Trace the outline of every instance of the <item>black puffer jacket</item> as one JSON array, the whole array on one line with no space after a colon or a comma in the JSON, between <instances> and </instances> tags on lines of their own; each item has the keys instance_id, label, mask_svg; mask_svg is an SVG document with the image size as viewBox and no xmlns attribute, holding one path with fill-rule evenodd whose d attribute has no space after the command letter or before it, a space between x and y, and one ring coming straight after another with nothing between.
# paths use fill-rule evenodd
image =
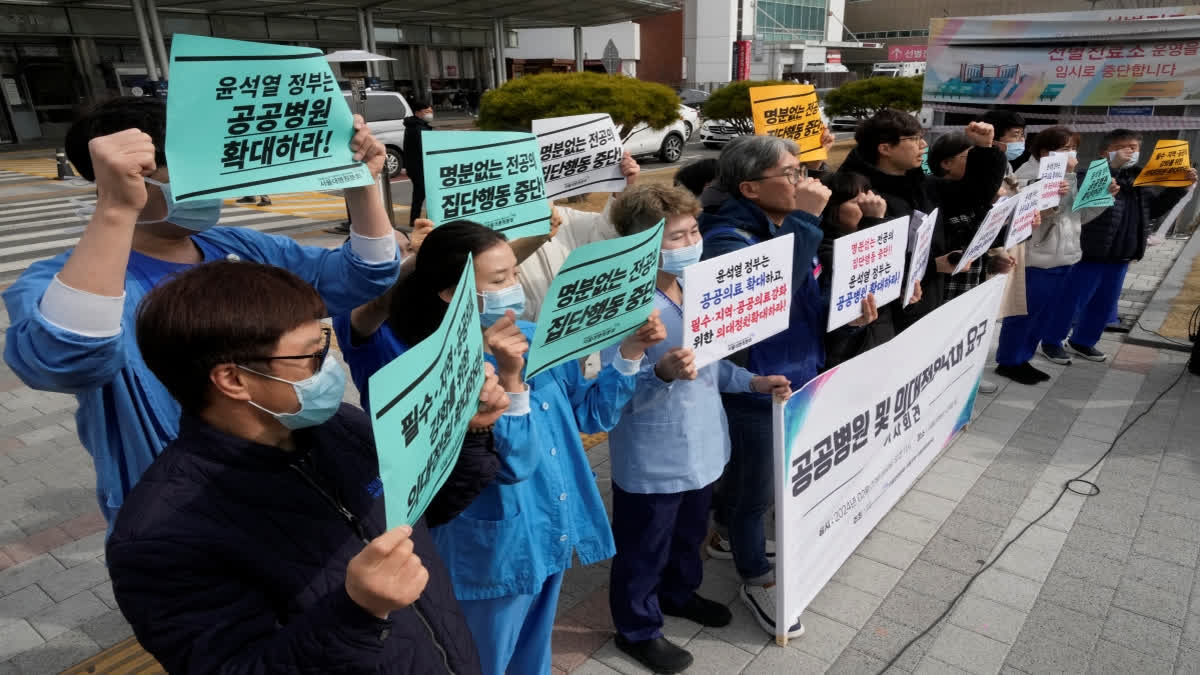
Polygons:
<instances>
[{"instance_id":1,"label":"black puffer jacket","mask_svg":"<svg viewBox=\"0 0 1200 675\"><path fill-rule=\"evenodd\" d=\"M344 404L340 412L325 425L296 432L297 450L290 453L227 435L196 419L183 419L179 436L150 467L124 503L106 548L116 599L142 645L172 673L480 673L478 655L454 595L448 574L422 521L413 526L412 542L431 577L418 602L381 621L351 601L344 588L346 563L385 528L384 502L369 421L361 410ZM490 437L469 436L477 443L490 443Z\"/></svg>"},{"instance_id":2,"label":"black puffer jacket","mask_svg":"<svg viewBox=\"0 0 1200 675\"><path fill-rule=\"evenodd\" d=\"M1135 166L1127 169L1109 170L1120 188L1113 205L1083 227L1080 239L1084 261L1117 263L1141 259L1144 255L1151 222L1167 213L1186 193L1186 188L1133 187L1143 167ZM1086 171L1077 172L1080 186L1082 184Z\"/></svg>"},{"instance_id":3,"label":"black puffer jacket","mask_svg":"<svg viewBox=\"0 0 1200 675\"><path fill-rule=\"evenodd\" d=\"M404 123L405 128L404 139L403 157L405 171L410 180L423 180L423 142L421 136L422 132L435 129L432 125L423 119L414 115L405 118Z\"/></svg>"}]
</instances>

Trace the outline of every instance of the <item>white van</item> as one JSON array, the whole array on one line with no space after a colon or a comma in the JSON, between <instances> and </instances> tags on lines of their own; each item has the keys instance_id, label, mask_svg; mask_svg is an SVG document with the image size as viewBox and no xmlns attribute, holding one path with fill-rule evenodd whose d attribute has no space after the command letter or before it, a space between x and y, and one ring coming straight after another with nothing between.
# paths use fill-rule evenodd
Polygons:
<instances>
[{"instance_id":1,"label":"white van","mask_svg":"<svg viewBox=\"0 0 1200 675\"><path fill-rule=\"evenodd\" d=\"M369 128L378 140L384 144L387 151L386 167L389 177L393 178L399 175L403 167L403 157L404 119L413 114L409 104L399 92L367 90L365 117ZM351 95L350 91L343 91L344 98L349 106Z\"/></svg>"}]
</instances>

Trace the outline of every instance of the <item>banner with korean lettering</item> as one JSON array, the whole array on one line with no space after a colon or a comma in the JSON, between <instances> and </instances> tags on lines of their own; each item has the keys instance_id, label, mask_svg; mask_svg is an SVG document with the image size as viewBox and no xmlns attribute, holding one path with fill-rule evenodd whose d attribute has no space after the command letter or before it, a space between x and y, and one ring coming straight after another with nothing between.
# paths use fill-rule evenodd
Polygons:
<instances>
[{"instance_id":1,"label":"banner with korean lettering","mask_svg":"<svg viewBox=\"0 0 1200 675\"><path fill-rule=\"evenodd\" d=\"M682 281L684 330L682 345L694 349L696 367L700 368L788 329L793 257L793 234L789 234L685 267Z\"/></svg>"},{"instance_id":2,"label":"banner with korean lettering","mask_svg":"<svg viewBox=\"0 0 1200 675\"><path fill-rule=\"evenodd\" d=\"M920 224L910 237L913 242L911 260L909 267L908 278L904 288L902 306L907 308L915 294L916 286L923 280L927 270L929 258L931 253L934 230L939 216L939 209L935 208L929 215L922 215ZM919 212L913 215L913 220L917 218Z\"/></svg>"},{"instance_id":3,"label":"banner with korean lettering","mask_svg":"<svg viewBox=\"0 0 1200 675\"><path fill-rule=\"evenodd\" d=\"M1063 106L1162 105L1183 105L1200 95L1200 69L1187 66L1200 58L1200 39L1165 39L1161 41L1112 43L1103 45L1065 44L1061 41L1033 44L1013 41L1011 46L931 46L925 75L923 101L936 102Z\"/></svg>"},{"instance_id":4,"label":"banner with korean lettering","mask_svg":"<svg viewBox=\"0 0 1200 675\"><path fill-rule=\"evenodd\" d=\"M177 201L354 187L374 182L365 164L354 160L349 144L354 132L351 113L321 50L180 34L172 38L171 63L171 91L167 101L166 159L170 167L173 198Z\"/></svg>"},{"instance_id":5,"label":"banner with korean lettering","mask_svg":"<svg viewBox=\"0 0 1200 675\"><path fill-rule=\"evenodd\" d=\"M789 138L800 146L800 161L805 162L827 159L827 154L820 141L824 130L818 98L813 85L769 85L749 88L755 132L760 135L769 135Z\"/></svg>"},{"instance_id":6,"label":"banner with korean lettering","mask_svg":"<svg viewBox=\"0 0 1200 675\"><path fill-rule=\"evenodd\" d=\"M528 353L525 377L527 381L542 372L559 364L588 355L625 338L646 321L652 310L661 247L663 220L653 228L634 235L590 243L572 251L552 281L538 319L535 334Z\"/></svg>"},{"instance_id":7,"label":"banner with korean lettering","mask_svg":"<svg viewBox=\"0 0 1200 675\"><path fill-rule=\"evenodd\" d=\"M618 192L624 189L625 181L620 168L622 146L611 118L608 114L582 115L532 120L532 132L537 136L546 191L548 199L558 199L591 192Z\"/></svg>"},{"instance_id":8,"label":"banner with korean lettering","mask_svg":"<svg viewBox=\"0 0 1200 675\"><path fill-rule=\"evenodd\" d=\"M872 292L879 307L900 297L904 281L905 260L910 218L905 216L882 224L842 236L834 240L832 280L829 314L827 330L831 331L862 316L861 302Z\"/></svg>"},{"instance_id":9,"label":"banner with korean lettering","mask_svg":"<svg viewBox=\"0 0 1200 675\"><path fill-rule=\"evenodd\" d=\"M1189 157L1189 143L1185 140L1174 140L1162 139L1157 142L1148 161L1134 182L1135 186L1176 187L1188 187L1192 182L1186 177L1191 167Z\"/></svg>"},{"instance_id":10,"label":"banner with korean lettering","mask_svg":"<svg viewBox=\"0 0 1200 675\"><path fill-rule=\"evenodd\" d=\"M475 296L476 285L472 260L469 256L442 323L433 334L377 371L369 380L371 416L385 498L387 528L414 524L421 516L456 464L469 421L478 409L478 396L484 381L482 333Z\"/></svg>"},{"instance_id":11,"label":"banner with korean lettering","mask_svg":"<svg viewBox=\"0 0 1200 675\"><path fill-rule=\"evenodd\" d=\"M1038 204L1038 210L1046 210L1058 206L1061 200L1059 189L1061 182L1065 179L1070 157L1066 152L1052 152L1040 160L1038 178L1042 183L1042 189Z\"/></svg>"},{"instance_id":12,"label":"banner with korean lettering","mask_svg":"<svg viewBox=\"0 0 1200 675\"><path fill-rule=\"evenodd\" d=\"M1004 246L1005 249L1010 249L1030 238L1033 234L1034 224L1039 211L1039 203L1044 187L1044 181L1038 181L1027 186L1015 197L1016 201Z\"/></svg>"},{"instance_id":13,"label":"banner with korean lettering","mask_svg":"<svg viewBox=\"0 0 1200 675\"><path fill-rule=\"evenodd\" d=\"M426 131L422 134L425 186L428 197L426 207L430 219L437 225L462 219L476 222L502 233L510 240L549 233L551 212L547 198L537 138L532 134L519 132L454 131Z\"/></svg>"},{"instance_id":14,"label":"banner with korean lettering","mask_svg":"<svg viewBox=\"0 0 1200 675\"><path fill-rule=\"evenodd\" d=\"M994 204L977 230L970 244L963 252L952 274L958 274L967 269L973 261L978 259L991 249L993 244L1007 223L1017 204L1017 198L1009 197Z\"/></svg>"},{"instance_id":15,"label":"banner with korean lettering","mask_svg":"<svg viewBox=\"0 0 1200 675\"><path fill-rule=\"evenodd\" d=\"M1077 191L1076 198L1072 207L1072 211L1077 211L1083 208L1102 207L1114 206L1115 200L1108 190L1112 180L1108 159L1100 158L1090 164L1083 180Z\"/></svg>"},{"instance_id":16,"label":"banner with korean lettering","mask_svg":"<svg viewBox=\"0 0 1200 675\"><path fill-rule=\"evenodd\" d=\"M783 403L774 404L776 536L778 546L776 627L791 626L826 583L970 418L977 387L987 360L993 320L999 310L1006 278L996 277L941 306L891 340L814 378ZM776 639L786 644L785 634Z\"/></svg>"}]
</instances>

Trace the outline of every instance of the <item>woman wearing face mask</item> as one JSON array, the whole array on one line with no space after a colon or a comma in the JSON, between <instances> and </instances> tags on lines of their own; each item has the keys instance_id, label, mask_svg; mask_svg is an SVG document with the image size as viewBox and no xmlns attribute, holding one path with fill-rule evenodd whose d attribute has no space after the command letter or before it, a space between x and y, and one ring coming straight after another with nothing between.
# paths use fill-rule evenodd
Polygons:
<instances>
[{"instance_id":1,"label":"woman wearing face mask","mask_svg":"<svg viewBox=\"0 0 1200 675\"><path fill-rule=\"evenodd\" d=\"M10 320L4 359L25 383L37 389L75 394L79 400L78 431L83 444L95 461L99 506L110 525L125 496L148 466L178 431L179 404L146 368L133 337L134 311L143 297L166 278L200 263L226 259L261 262L285 268L314 285L332 312L347 311L388 290L400 268L391 227L375 186L346 190L352 224L350 240L337 250L298 245L292 238L264 234L248 228L216 227L223 202L215 199L176 200L164 154L166 114L162 100L132 96L104 103L73 124L66 137L66 153L80 174L96 184L97 200L84 216L89 220L74 250L34 264L3 294ZM355 118L354 154L378 176L386 152L359 117Z\"/></svg>"},{"instance_id":2,"label":"woman wearing face mask","mask_svg":"<svg viewBox=\"0 0 1200 675\"><path fill-rule=\"evenodd\" d=\"M696 594L703 578L700 548L706 536L712 487L730 458L729 433L720 393L790 393L790 382L783 376L757 376L725 359L696 369L693 350L682 346L683 327L681 278L684 268L699 261L704 246L696 220L701 204L684 188L653 184L626 189L610 209L614 226L623 237L645 231L665 220L655 302L665 325L667 339L647 351L632 399L626 404L609 438L613 476L613 529L617 550L611 572L610 605L617 632L616 646L657 673L676 673L692 664L692 655L662 636L663 615L684 617L708 627L726 626L732 618L728 607ZM608 363L619 357L617 347L604 350L601 361Z\"/></svg>"},{"instance_id":3,"label":"woman wearing face mask","mask_svg":"<svg viewBox=\"0 0 1200 675\"><path fill-rule=\"evenodd\" d=\"M536 325L516 320L524 305L514 253L501 234L475 223L461 221L438 226L426 237L417 256L414 272L397 287L389 316L381 322L369 311L356 310L347 317L335 317L334 325L355 382L365 397L367 378L386 363L433 333L441 321L469 255L473 260L486 353L512 403L493 429L501 466L498 476L458 518L434 530L434 539L449 568L457 596L476 639L485 673L546 673L551 669L550 636L563 574L575 553L585 565L613 556L614 546L604 507L579 435L611 430L631 394L645 349L666 337L657 313L619 345L619 356L593 379L586 381L574 360L539 374L524 383L525 356Z\"/></svg>"}]
</instances>

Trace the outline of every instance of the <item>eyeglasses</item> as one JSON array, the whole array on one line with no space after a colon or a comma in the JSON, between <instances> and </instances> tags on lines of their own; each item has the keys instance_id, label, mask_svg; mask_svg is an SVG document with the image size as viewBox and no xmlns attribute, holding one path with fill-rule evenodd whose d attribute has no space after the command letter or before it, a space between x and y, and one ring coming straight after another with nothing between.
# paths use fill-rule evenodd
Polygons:
<instances>
[{"instance_id":1,"label":"eyeglasses","mask_svg":"<svg viewBox=\"0 0 1200 675\"><path fill-rule=\"evenodd\" d=\"M920 133L915 135L901 136L899 139L900 143L906 140L913 140L919 143L924 140L924 133Z\"/></svg>"},{"instance_id":2,"label":"eyeglasses","mask_svg":"<svg viewBox=\"0 0 1200 675\"><path fill-rule=\"evenodd\" d=\"M293 360L316 359L316 369L319 370L323 365L328 355L331 345L332 332L330 328L322 326L322 331L324 342L323 347L317 352L309 354L299 355L272 356L253 359L255 361Z\"/></svg>"},{"instance_id":3,"label":"eyeglasses","mask_svg":"<svg viewBox=\"0 0 1200 675\"><path fill-rule=\"evenodd\" d=\"M785 169L780 175L766 176L759 176L747 180L753 182L782 177L787 179L790 184L797 185L802 179L807 178L808 174L807 166L801 165L802 166Z\"/></svg>"}]
</instances>

